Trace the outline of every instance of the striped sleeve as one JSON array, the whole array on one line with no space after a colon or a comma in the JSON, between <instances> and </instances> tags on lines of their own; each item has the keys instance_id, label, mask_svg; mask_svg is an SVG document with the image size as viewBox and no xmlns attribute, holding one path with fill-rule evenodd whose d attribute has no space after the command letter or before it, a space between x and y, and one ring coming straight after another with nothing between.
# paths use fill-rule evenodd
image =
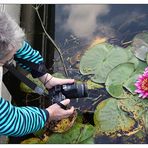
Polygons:
<instances>
[{"instance_id":1,"label":"striped sleeve","mask_svg":"<svg viewBox=\"0 0 148 148\"><path fill-rule=\"evenodd\" d=\"M11 105L11 103L0 97L0 137L1 135L14 136L21 136L29 134L37 131L43 128L45 124L46 121L48 120L49 114L46 109L40 109L36 107L28 107L30 106L24 107L18 107Z\"/></svg>"},{"instance_id":2,"label":"striped sleeve","mask_svg":"<svg viewBox=\"0 0 148 148\"><path fill-rule=\"evenodd\" d=\"M20 59L22 59L28 62L37 64L37 65L45 67L44 61L43 58L39 52L39 51L36 50L32 48L28 42L24 41L22 48L21 48L16 52L15 56L15 60L19 65L19 66L28 71L32 73L33 77L39 77L45 74L46 72L45 68L44 71L40 72L39 73L38 69L35 70L33 65L32 67L25 65L27 64Z\"/></svg>"}]
</instances>

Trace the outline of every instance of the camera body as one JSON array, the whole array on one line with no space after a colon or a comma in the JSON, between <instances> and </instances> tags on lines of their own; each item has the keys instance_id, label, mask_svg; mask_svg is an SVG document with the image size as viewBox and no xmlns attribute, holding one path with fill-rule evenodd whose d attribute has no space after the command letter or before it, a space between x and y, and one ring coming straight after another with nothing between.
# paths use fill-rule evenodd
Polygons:
<instances>
[{"instance_id":1,"label":"camera body","mask_svg":"<svg viewBox=\"0 0 148 148\"><path fill-rule=\"evenodd\" d=\"M49 96L51 97L52 103L60 102L61 101L65 99L65 98L72 99L86 97L88 96L87 89L86 85L83 83L74 83L70 84L58 85L49 90Z\"/></svg>"}]
</instances>

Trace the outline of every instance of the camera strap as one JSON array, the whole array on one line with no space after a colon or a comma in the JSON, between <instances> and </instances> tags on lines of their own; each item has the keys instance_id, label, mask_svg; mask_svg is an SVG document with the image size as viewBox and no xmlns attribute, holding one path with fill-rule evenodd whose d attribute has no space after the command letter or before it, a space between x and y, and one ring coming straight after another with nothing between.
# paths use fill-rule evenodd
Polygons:
<instances>
[{"instance_id":1,"label":"camera strap","mask_svg":"<svg viewBox=\"0 0 148 148\"><path fill-rule=\"evenodd\" d=\"M44 88L42 88L38 86L36 86L38 85L33 82L20 72L16 70L15 66L11 63L11 64L6 63L4 66L6 68L16 77L24 83L34 91L38 94L41 95L47 95L43 89Z\"/></svg>"}]
</instances>

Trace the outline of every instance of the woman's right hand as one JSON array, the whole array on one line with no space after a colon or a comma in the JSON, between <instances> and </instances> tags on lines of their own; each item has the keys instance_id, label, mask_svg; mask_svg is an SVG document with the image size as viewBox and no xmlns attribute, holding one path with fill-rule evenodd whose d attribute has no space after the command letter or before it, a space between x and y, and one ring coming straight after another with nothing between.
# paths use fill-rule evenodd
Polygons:
<instances>
[{"instance_id":1,"label":"woman's right hand","mask_svg":"<svg viewBox=\"0 0 148 148\"><path fill-rule=\"evenodd\" d=\"M69 117L72 113L73 115L74 109L73 105L70 109L65 110L61 108L58 104L57 105L56 103L52 105L45 109L49 112L49 121L54 120L61 120L61 119ZM61 103L66 106L67 105L70 103L70 99L66 99L60 102Z\"/></svg>"}]
</instances>

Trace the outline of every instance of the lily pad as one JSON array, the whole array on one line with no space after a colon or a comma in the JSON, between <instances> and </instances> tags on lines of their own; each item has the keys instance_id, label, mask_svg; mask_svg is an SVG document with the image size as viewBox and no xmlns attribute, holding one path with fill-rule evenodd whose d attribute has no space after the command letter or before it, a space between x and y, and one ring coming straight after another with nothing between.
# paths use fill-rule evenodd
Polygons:
<instances>
[{"instance_id":1,"label":"lily pad","mask_svg":"<svg viewBox=\"0 0 148 148\"><path fill-rule=\"evenodd\" d=\"M146 32L142 32L144 33L140 33L135 36L133 40L132 47L133 47L132 50L135 56L141 60L145 61L146 59L146 55L148 51L148 33Z\"/></svg>"},{"instance_id":2,"label":"lily pad","mask_svg":"<svg viewBox=\"0 0 148 148\"><path fill-rule=\"evenodd\" d=\"M148 66L147 65L146 63L139 60L138 63L138 64L135 71L133 72L129 79L125 82L124 82L123 86L130 92L134 95L136 94L135 91L136 87L135 86L135 82L136 82L139 75L143 73L144 69Z\"/></svg>"},{"instance_id":3,"label":"lily pad","mask_svg":"<svg viewBox=\"0 0 148 148\"><path fill-rule=\"evenodd\" d=\"M93 144L94 142L93 137L94 131L94 127L91 125L87 125L79 123L76 123L70 130L66 132L61 134L59 133L55 133L50 136L47 142L47 144L79 144L83 143L88 144L86 143Z\"/></svg>"},{"instance_id":4,"label":"lily pad","mask_svg":"<svg viewBox=\"0 0 148 148\"><path fill-rule=\"evenodd\" d=\"M88 89L94 89L103 88L104 86L96 83L90 80L89 79L86 83Z\"/></svg>"},{"instance_id":5,"label":"lily pad","mask_svg":"<svg viewBox=\"0 0 148 148\"><path fill-rule=\"evenodd\" d=\"M94 142L93 136L94 132L94 127L92 125L88 124L87 125L80 123L75 123L73 127L68 131L64 133L60 134L62 133L53 133L49 136L45 135L44 139L34 138L30 138L25 140L20 143L23 144L93 144Z\"/></svg>"},{"instance_id":6,"label":"lily pad","mask_svg":"<svg viewBox=\"0 0 148 148\"><path fill-rule=\"evenodd\" d=\"M106 88L110 95L117 98L123 98L125 95L125 91L123 90L123 86L124 82L128 79L133 72L134 70L134 64L130 63L125 63L121 64L116 67L109 73L105 84L106 86Z\"/></svg>"},{"instance_id":7,"label":"lily pad","mask_svg":"<svg viewBox=\"0 0 148 148\"><path fill-rule=\"evenodd\" d=\"M109 99L102 101L97 107L94 113L94 121L96 128L95 136L101 135L105 135L113 137L116 136L121 135L129 131L133 128L134 128L135 122L132 118L128 117L126 113L121 110L118 106L118 100L117 100L113 98L109 98Z\"/></svg>"},{"instance_id":8,"label":"lily pad","mask_svg":"<svg viewBox=\"0 0 148 148\"><path fill-rule=\"evenodd\" d=\"M80 71L83 75L94 74L95 74L95 71L99 64L100 66L101 64L101 62L107 57L109 53L112 49L113 47L112 45L107 43L102 43L104 44L98 44L94 46L93 47L88 49L82 57L80 61Z\"/></svg>"},{"instance_id":9,"label":"lily pad","mask_svg":"<svg viewBox=\"0 0 148 148\"><path fill-rule=\"evenodd\" d=\"M118 47L114 47L110 52L107 57L102 60L104 61L100 61L100 65L99 63L96 68L94 77L91 78L92 81L99 83L105 83L107 76L113 68L122 63L124 63L128 61L128 56L126 50L122 48Z\"/></svg>"},{"instance_id":10,"label":"lily pad","mask_svg":"<svg viewBox=\"0 0 148 148\"><path fill-rule=\"evenodd\" d=\"M50 131L59 133L63 133L69 130L73 125L76 119L77 115L77 111L75 109L74 113L67 118L61 119L63 120L56 121L54 120L49 122L46 126L47 132L50 130Z\"/></svg>"},{"instance_id":11,"label":"lily pad","mask_svg":"<svg viewBox=\"0 0 148 148\"><path fill-rule=\"evenodd\" d=\"M126 89L134 95L136 94L135 91L136 90L135 83L136 82L139 75L140 74L136 74L132 76L131 76L123 85Z\"/></svg>"}]
</instances>

